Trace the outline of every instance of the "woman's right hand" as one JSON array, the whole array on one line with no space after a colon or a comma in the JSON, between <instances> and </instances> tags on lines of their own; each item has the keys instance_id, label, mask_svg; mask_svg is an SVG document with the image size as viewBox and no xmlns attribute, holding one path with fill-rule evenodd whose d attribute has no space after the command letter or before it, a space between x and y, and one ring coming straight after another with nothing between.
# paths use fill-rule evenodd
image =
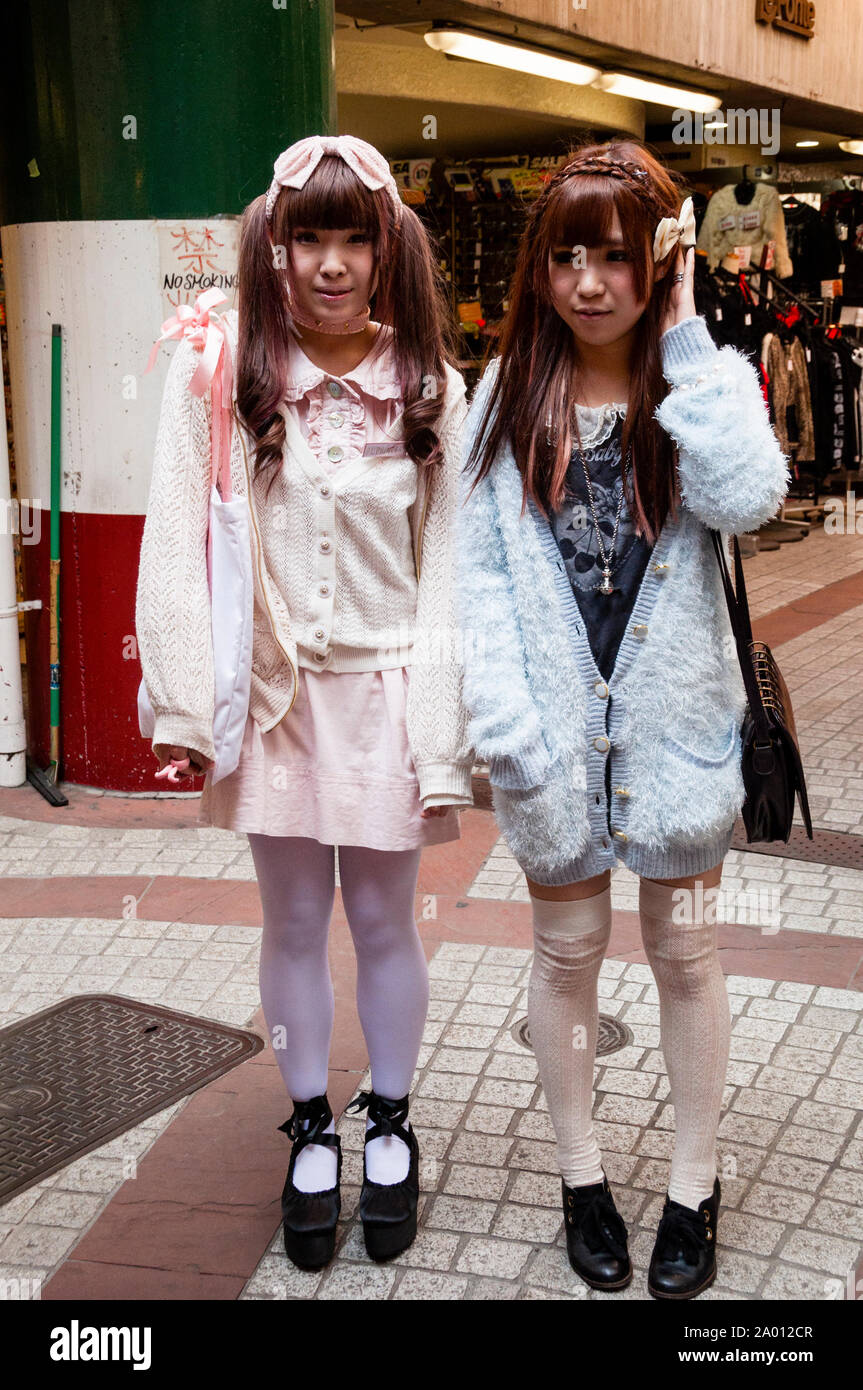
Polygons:
<instances>
[{"instance_id":1,"label":"woman's right hand","mask_svg":"<svg viewBox=\"0 0 863 1390\"><path fill-rule=\"evenodd\" d=\"M201 765L200 755L195 750L179 746L170 746L170 759L164 762L160 762L159 770L155 774L156 778L163 779L173 784L177 783L181 778L191 778L203 775L205 769Z\"/></svg>"}]
</instances>

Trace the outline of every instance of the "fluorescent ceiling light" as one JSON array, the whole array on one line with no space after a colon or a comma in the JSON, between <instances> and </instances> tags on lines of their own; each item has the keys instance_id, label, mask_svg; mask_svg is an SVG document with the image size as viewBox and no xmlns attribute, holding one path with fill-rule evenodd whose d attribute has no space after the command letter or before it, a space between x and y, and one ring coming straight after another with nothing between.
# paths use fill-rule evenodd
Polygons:
<instances>
[{"instance_id":1,"label":"fluorescent ceiling light","mask_svg":"<svg viewBox=\"0 0 863 1390\"><path fill-rule=\"evenodd\" d=\"M856 155L863 155L863 140L853 139L839 141L839 147L845 152Z\"/></svg>"},{"instance_id":2,"label":"fluorescent ceiling light","mask_svg":"<svg viewBox=\"0 0 863 1390\"><path fill-rule=\"evenodd\" d=\"M818 146L820 142L816 140L801 140L795 142L796 147L813 147Z\"/></svg>"},{"instance_id":3,"label":"fluorescent ceiling light","mask_svg":"<svg viewBox=\"0 0 863 1390\"><path fill-rule=\"evenodd\" d=\"M722 106L721 98L702 93L672 87L622 73L605 73L596 78L592 85L609 93L641 100L704 113L715 111Z\"/></svg>"},{"instance_id":4,"label":"fluorescent ceiling light","mask_svg":"<svg viewBox=\"0 0 863 1390\"><path fill-rule=\"evenodd\" d=\"M520 45L459 29L428 30L424 35L425 42L435 50L451 55L576 85L587 85L600 75L601 70L532 47Z\"/></svg>"}]
</instances>

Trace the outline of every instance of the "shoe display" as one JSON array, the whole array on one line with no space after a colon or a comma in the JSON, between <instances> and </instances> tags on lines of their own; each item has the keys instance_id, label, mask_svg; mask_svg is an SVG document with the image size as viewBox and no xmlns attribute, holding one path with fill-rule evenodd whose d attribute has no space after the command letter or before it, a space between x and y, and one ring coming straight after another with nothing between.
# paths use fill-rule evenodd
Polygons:
<instances>
[{"instance_id":1,"label":"shoe display","mask_svg":"<svg viewBox=\"0 0 863 1390\"><path fill-rule=\"evenodd\" d=\"M370 1257L379 1262L393 1258L409 1246L416 1236L416 1220L419 1186L418 1174L419 1146L412 1126L405 1127L409 1103L408 1095L396 1100L387 1099L370 1090L359 1093L346 1107L345 1113L356 1113L366 1108L372 1124L366 1131L365 1144L380 1136L394 1135L408 1146L410 1153L408 1174L402 1181L391 1184L375 1182L368 1177L366 1160L364 1151L363 1182L360 1197L359 1212L363 1227L366 1249Z\"/></svg>"},{"instance_id":2,"label":"shoe display","mask_svg":"<svg viewBox=\"0 0 863 1390\"><path fill-rule=\"evenodd\" d=\"M716 1232L721 1191L717 1175L711 1197L704 1199L695 1210L666 1197L648 1272L648 1291L655 1298L683 1299L694 1297L712 1284L716 1275Z\"/></svg>"},{"instance_id":3,"label":"shoe display","mask_svg":"<svg viewBox=\"0 0 863 1390\"><path fill-rule=\"evenodd\" d=\"M607 1178L604 1174L600 1183L570 1188L562 1179L562 1191L567 1250L571 1266L591 1287L609 1291L622 1289L630 1283L633 1273L627 1245L627 1228L615 1205Z\"/></svg>"},{"instance_id":4,"label":"shoe display","mask_svg":"<svg viewBox=\"0 0 863 1390\"><path fill-rule=\"evenodd\" d=\"M294 1141L281 1200L284 1240L287 1257L298 1267L307 1270L317 1270L328 1264L334 1255L336 1227L341 1206L340 1185L342 1155L339 1135L325 1132L333 1117L326 1094L301 1102L294 1102L294 1109L290 1119L278 1127ZM299 1155L309 1143L335 1148L337 1152L337 1179L333 1187L317 1192L305 1192L297 1188L293 1181L295 1165Z\"/></svg>"}]
</instances>

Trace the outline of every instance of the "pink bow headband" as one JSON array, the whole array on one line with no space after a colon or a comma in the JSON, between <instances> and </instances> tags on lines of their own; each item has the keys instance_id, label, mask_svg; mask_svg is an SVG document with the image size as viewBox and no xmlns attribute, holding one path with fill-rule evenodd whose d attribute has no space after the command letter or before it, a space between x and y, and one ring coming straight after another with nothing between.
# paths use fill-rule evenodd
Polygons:
<instances>
[{"instance_id":1,"label":"pink bow headband","mask_svg":"<svg viewBox=\"0 0 863 1390\"><path fill-rule=\"evenodd\" d=\"M344 160L365 186L373 190L385 188L393 202L396 224L400 221L403 207L396 183L385 158L374 146L353 135L326 136L314 135L297 141L280 154L274 164L274 176L266 197L266 218L269 223L281 187L302 188L325 154L336 154Z\"/></svg>"}]
</instances>

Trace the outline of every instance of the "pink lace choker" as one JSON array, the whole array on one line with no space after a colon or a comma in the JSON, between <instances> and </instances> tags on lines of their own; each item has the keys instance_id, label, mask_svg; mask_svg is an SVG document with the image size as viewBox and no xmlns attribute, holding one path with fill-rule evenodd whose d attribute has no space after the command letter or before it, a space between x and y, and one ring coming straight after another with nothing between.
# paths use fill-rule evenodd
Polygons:
<instances>
[{"instance_id":1,"label":"pink lace choker","mask_svg":"<svg viewBox=\"0 0 863 1390\"><path fill-rule=\"evenodd\" d=\"M291 314L296 323L307 328L313 329L327 335L345 335L361 332L366 326L370 319L370 305L366 305L364 310L346 320L336 321L319 320L307 314L290 300Z\"/></svg>"}]
</instances>

